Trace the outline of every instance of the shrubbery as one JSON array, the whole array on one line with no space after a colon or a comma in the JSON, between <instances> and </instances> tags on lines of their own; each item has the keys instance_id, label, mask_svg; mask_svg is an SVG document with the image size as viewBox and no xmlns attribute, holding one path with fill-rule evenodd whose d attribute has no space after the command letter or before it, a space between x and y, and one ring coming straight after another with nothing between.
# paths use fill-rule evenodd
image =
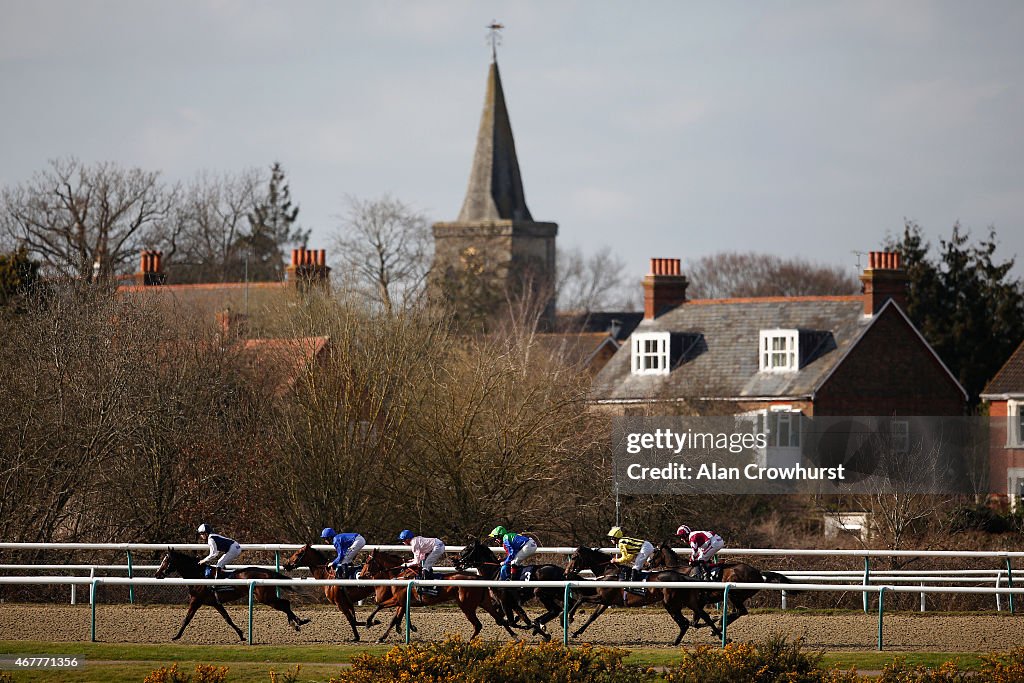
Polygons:
<instances>
[{"instance_id":1,"label":"shrubbery","mask_svg":"<svg viewBox=\"0 0 1024 683\"><path fill-rule=\"evenodd\" d=\"M532 645L521 642L493 643L478 641L464 641L455 635L439 643L427 643L393 648L381 656L361 655L354 660L350 669L331 679L331 683L382 683L400 680L410 680L443 683L484 683L499 681L510 683L544 681L572 683L626 683L655 680L653 671L643 667L623 664L626 650L585 645L569 649L553 644Z\"/></svg>"},{"instance_id":2,"label":"shrubbery","mask_svg":"<svg viewBox=\"0 0 1024 683\"><path fill-rule=\"evenodd\" d=\"M810 653L804 650L800 640L790 642L780 636L774 636L760 643L731 643L723 649L702 645L684 653L682 662L677 667L666 673L665 680L674 683L854 683L861 680L855 670L845 671L830 667L822 667L822 653Z\"/></svg>"},{"instance_id":3,"label":"shrubbery","mask_svg":"<svg viewBox=\"0 0 1024 683\"><path fill-rule=\"evenodd\" d=\"M162 667L152 672L144 679L144 683L225 683L228 671L227 667L218 667L210 665L196 664L193 674L178 669L178 664L174 663L171 667Z\"/></svg>"}]
</instances>

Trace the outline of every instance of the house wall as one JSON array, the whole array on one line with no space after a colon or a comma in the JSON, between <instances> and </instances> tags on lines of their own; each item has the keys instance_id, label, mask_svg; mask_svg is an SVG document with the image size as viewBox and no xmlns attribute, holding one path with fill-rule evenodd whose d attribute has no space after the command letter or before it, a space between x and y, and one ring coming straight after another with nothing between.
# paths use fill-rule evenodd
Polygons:
<instances>
[{"instance_id":1,"label":"house wall","mask_svg":"<svg viewBox=\"0 0 1024 683\"><path fill-rule=\"evenodd\" d=\"M989 404L990 428L989 455L989 492L1003 496L1016 493L1008 490L1008 480L1007 476L1009 468L1024 468L1024 448L1007 448L1008 436L1008 401L993 401Z\"/></svg>"},{"instance_id":2,"label":"house wall","mask_svg":"<svg viewBox=\"0 0 1024 683\"><path fill-rule=\"evenodd\" d=\"M814 414L821 416L860 415L883 415L930 416L963 415L966 409L965 396L896 308L890 306L883 312L816 394Z\"/></svg>"}]
</instances>

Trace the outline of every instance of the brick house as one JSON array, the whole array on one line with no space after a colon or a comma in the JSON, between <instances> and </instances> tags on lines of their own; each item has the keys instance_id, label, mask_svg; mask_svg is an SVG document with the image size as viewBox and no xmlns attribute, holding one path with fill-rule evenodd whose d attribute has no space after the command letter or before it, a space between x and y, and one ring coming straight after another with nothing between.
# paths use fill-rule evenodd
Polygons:
<instances>
[{"instance_id":1,"label":"brick house","mask_svg":"<svg viewBox=\"0 0 1024 683\"><path fill-rule=\"evenodd\" d=\"M284 281L258 282L233 282L186 284L167 284L168 278L163 269L162 252L146 250L141 253L139 271L123 278L117 292L123 297L139 297L165 307L169 315L195 317L216 326L222 345L236 348L275 394L282 395L291 389L304 369L319 362L329 350L330 340L327 336L289 337L276 327L274 313L291 305L311 288L328 287L330 269L326 264L325 250L293 249Z\"/></svg>"},{"instance_id":2,"label":"brick house","mask_svg":"<svg viewBox=\"0 0 1024 683\"><path fill-rule=\"evenodd\" d=\"M785 424L792 416L920 416L964 415L968 394L903 312L907 278L896 253L872 252L868 267L861 276L862 295L687 300L687 282L678 259L651 259L651 272L644 278L645 316L622 347L594 379L590 398L597 407L615 414L669 414L711 405L722 414L761 412L770 420L779 439L788 438Z\"/></svg>"},{"instance_id":3,"label":"brick house","mask_svg":"<svg viewBox=\"0 0 1024 683\"><path fill-rule=\"evenodd\" d=\"M1024 342L1022 342L1003 366L989 382L980 396L987 403L990 420L989 463L989 491L1007 501L1012 508L1019 508L1024 494Z\"/></svg>"}]
</instances>

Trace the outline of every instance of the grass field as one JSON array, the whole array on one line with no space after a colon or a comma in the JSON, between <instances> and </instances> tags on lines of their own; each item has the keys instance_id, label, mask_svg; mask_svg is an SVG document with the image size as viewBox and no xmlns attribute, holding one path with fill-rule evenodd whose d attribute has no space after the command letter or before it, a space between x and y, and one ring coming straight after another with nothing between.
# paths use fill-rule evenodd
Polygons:
<instances>
[{"instance_id":1,"label":"grass field","mask_svg":"<svg viewBox=\"0 0 1024 683\"><path fill-rule=\"evenodd\" d=\"M388 646L322 645L296 646L257 645L253 646L145 645L27 641L0 641L0 655L76 655L88 661L83 669L63 671L13 671L15 681L37 681L139 683L153 670L176 663L184 671L191 671L199 663L228 667L228 680L234 683L269 683L271 669L279 674L292 671L299 665L298 681L326 681L355 656L363 652L380 653L387 651ZM981 660L977 653L905 653L843 652L825 655L825 662L845 668L854 666L862 672L877 671L897 656L904 657L909 663L936 666L947 660L957 660L963 668L977 668ZM679 650L659 648L631 648L627 662L656 667L670 667L679 661Z\"/></svg>"}]
</instances>

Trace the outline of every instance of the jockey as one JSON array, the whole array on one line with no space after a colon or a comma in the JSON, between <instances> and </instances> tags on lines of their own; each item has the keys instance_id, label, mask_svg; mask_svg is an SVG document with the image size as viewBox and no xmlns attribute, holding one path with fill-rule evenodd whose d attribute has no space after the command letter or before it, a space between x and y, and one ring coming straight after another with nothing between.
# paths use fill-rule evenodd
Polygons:
<instances>
[{"instance_id":1,"label":"jockey","mask_svg":"<svg viewBox=\"0 0 1024 683\"><path fill-rule=\"evenodd\" d=\"M490 537L501 541L506 555L499 572L499 580L510 580L513 566L522 566L524 561L535 553L537 549L536 541L529 537L511 532L504 527L499 525L491 531Z\"/></svg>"},{"instance_id":2,"label":"jockey","mask_svg":"<svg viewBox=\"0 0 1024 683\"><path fill-rule=\"evenodd\" d=\"M349 579L354 575L353 561L358 553L365 544L365 540L363 536L357 533L338 533L333 528L327 527L321 532L321 538L330 541L336 549L337 556L330 564L335 570L335 579Z\"/></svg>"},{"instance_id":3,"label":"jockey","mask_svg":"<svg viewBox=\"0 0 1024 683\"><path fill-rule=\"evenodd\" d=\"M717 552L723 548L725 544L724 540L718 535L709 531L693 531L685 524L678 527L676 535L686 540L691 548L689 564L695 567L697 578L703 580L706 575L708 566L712 561Z\"/></svg>"},{"instance_id":4,"label":"jockey","mask_svg":"<svg viewBox=\"0 0 1024 683\"><path fill-rule=\"evenodd\" d=\"M620 526L614 526L608 533L608 538L617 543L618 554L611 562L620 566L620 580L640 580L642 576L642 567L654 552L654 545L646 540L625 536Z\"/></svg>"},{"instance_id":5,"label":"jockey","mask_svg":"<svg viewBox=\"0 0 1024 683\"><path fill-rule=\"evenodd\" d=\"M238 558L241 552L241 546L233 539L214 533L212 526L204 523L198 527L197 532L200 539L208 544L210 549L208 556L199 561L199 565L207 565L207 577L215 579L220 578L220 569L225 567L229 563ZM216 560L216 564L210 564Z\"/></svg>"},{"instance_id":6,"label":"jockey","mask_svg":"<svg viewBox=\"0 0 1024 683\"><path fill-rule=\"evenodd\" d=\"M411 547L413 558L402 565L407 567L416 565L420 566L419 579L434 580L433 568L439 559L445 554L445 543L440 539L414 535L410 530L406 529L399 534L399 541ZM425 586L420 591L426 593L437 592L437 586Z\"/></svg>"}]
</instances>

